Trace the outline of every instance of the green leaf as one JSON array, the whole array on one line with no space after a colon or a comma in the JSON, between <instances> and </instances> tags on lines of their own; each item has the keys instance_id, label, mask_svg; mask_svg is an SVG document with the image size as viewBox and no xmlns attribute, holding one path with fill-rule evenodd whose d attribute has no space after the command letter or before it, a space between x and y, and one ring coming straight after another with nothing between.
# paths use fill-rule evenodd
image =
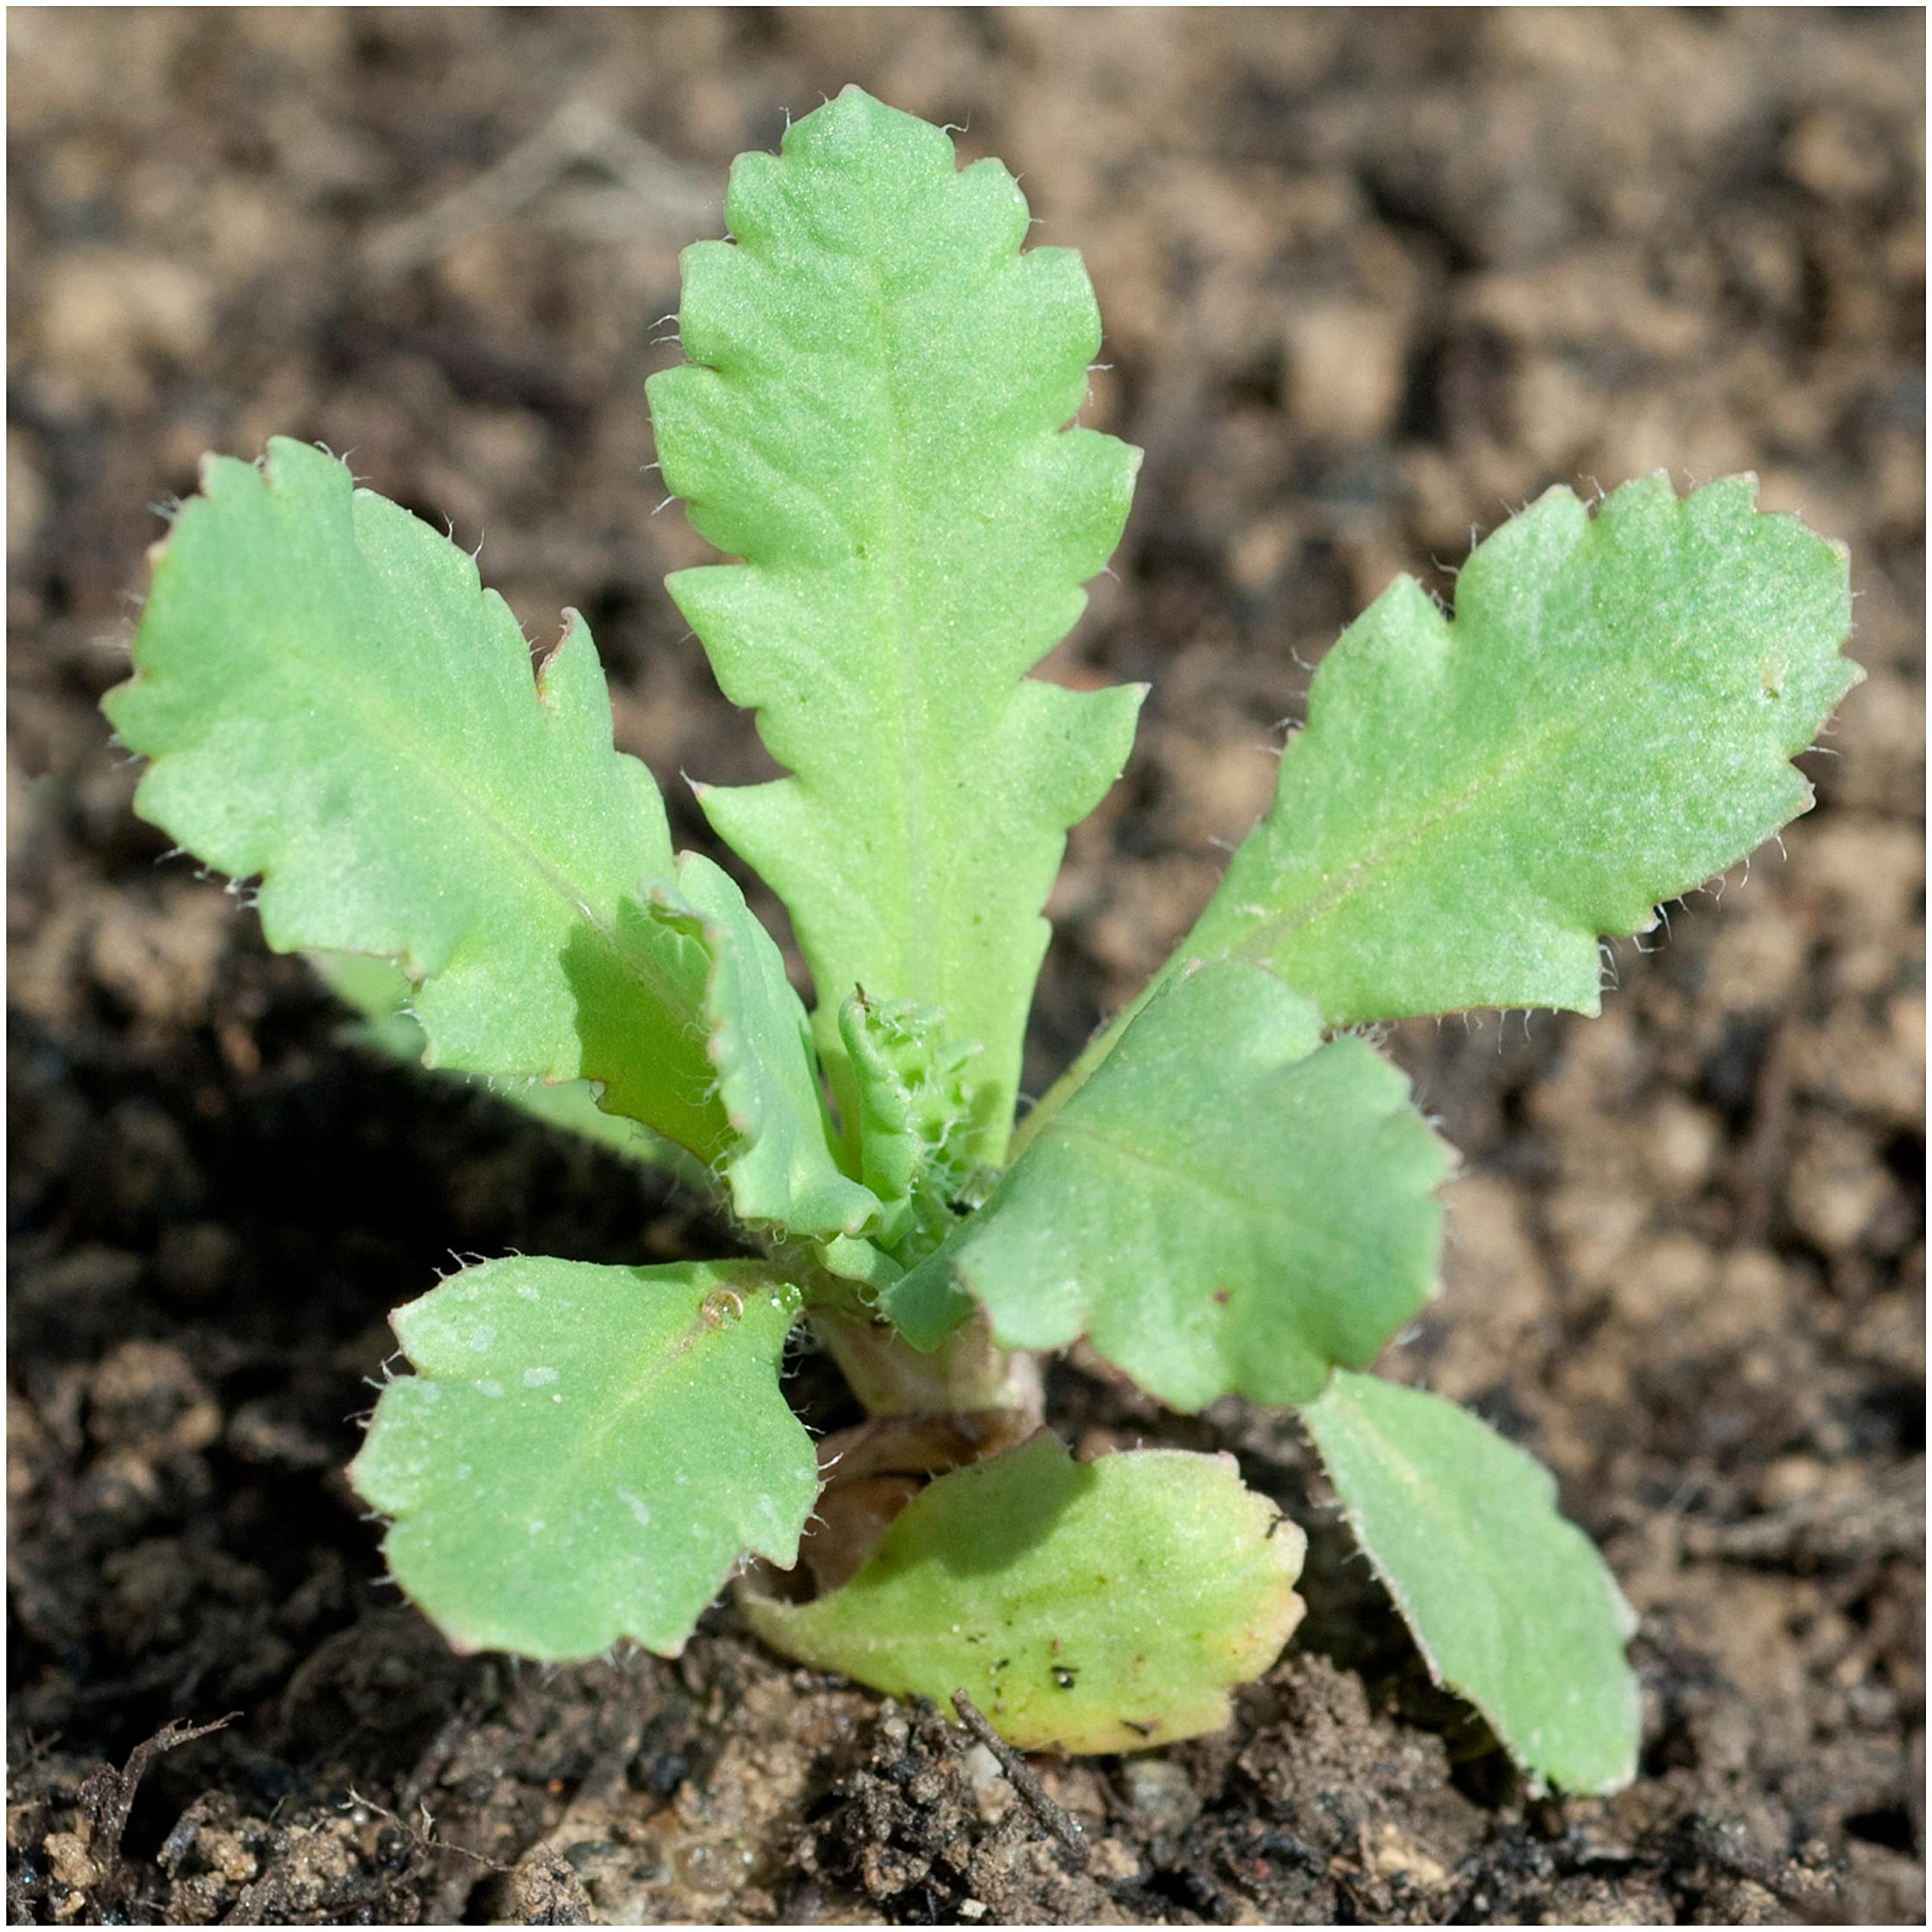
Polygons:
<instances>
[{"instance_id":1,"label":"green leaf","mask_svg":"<svg viewBox=\"0 0 1932 1932\"><path fill-rule=\"evenodd\" d=\"M275 438L264 468L214 458L155 561L130 679L103 701L125 743L153 761L136 792L136 810L209 865L237 877L261 874L258 903L267 942L278 950L318 949L393 957L421 984L413 1002L434 1065L483 1074L601 1081L606 1103L709 1158L729 1137L697 1023L709 966L701 949L648 915L644 883L672 869L663 806L644 766L614 751L608 691L588 631L575 616L534 681L523 634L466 554L392 503L355 488L344 466L303 444Z\"/></svg>"},{"instance_id":2,"label":"green leaf","mask_svg":"<svg viewBox=\"0 0 1932 1932\"><path fill-rule=\"evenodd\" d=\"M1300 1620L1303 1534L1266 1500L1243 1488L1233 1459L1161 1450L1125 1452L1078 1464L1044 1432L1013 1452L940 1477L906 1506L859 1575L838 1590L801 1607L741 1592L746 1620L772 1646L817 1668L837 1670L891 1695L931 1697L945 1709L953 1690L963 1689L1019 1749L1094 1752L1141 1749L1220 1728L1229 1719L1227 1690L1266 1671Z\"/></svg>"},{"instance_id":3,"label":"green leaf","mask_svg":"<svg viewBox=\"0 0 1932 1932\"><path fill-rule=\"evenodd\" d=\"M844 1001L838 1022L857 1094L861 1174L884 1208L876 1239L900 1260L931 1251L953 1226L953 1204L969 1195L974 1181L964 1148L971 1131L970 1075L975 1050L946 1041L940 1011L903 1001L872 1001L861 992Z\"/></svg>"},{"instance_id":4,"label":"green leaf","mask_svg":"<svg viewBox=\"0 0 1932 1932\"><path fill-rule=\"evenodd\" d=\"M829 1123L804 1009L787 979L780 949L750 912L736 883L709 860L688 852L678 860L676 892L657 888L654 909L659 920L700 942L714 963L706 998L710 1057L735 1139L723 1162L737 1215L748 1222L769 1222L801 1235L857 1235L878 1220L881 1203L867 1188L839 1172L831 1152Z\"/></svg>"},{"instance_id":5,"label":"green leaf","mask_svg":"<svg viewBox=\"0 0 1932 1932\"><path fill-rule=\"evenodd\" d=\"M721 1159L734 1210L746 1223L770 1223L801 1235L855 1234L878 1218L881 1204L867 1189L838 1171L804 1008L786 978L782 956L727 874L702 856L686 853L678 860L676 888L653 888L651 914L700 946L712 964L704 1001L710 1058L734 1138ZM555 1085L521 1081L491 1088L498 1097L552 1124L650 1164L667 1166L708 1191L712 1172L638 1123L599 1108L590 1084L580 1081ZM412 992L408 979L390 962L342 954L311 955L335 991L366 1015L360 1038L395 1057L421 1062L422 1031L403 1005Z\"/></svg>"},{"instance_id":6,"label":"green leaf","mask_svg":"<svg viewBox=\"0 0 1932 1932\"><path fill-rule=\"evenodd\" d=\"M1326 1394L1302 1411L1358 1542L1388 1587L1437 1681L1469 1699L1518 1762L1534 1775L1571 1791L1598 1794L1621 1789L1635 1777L1641 1731L1641 1699L1623 1651L1636 1621L1594 1545L1556 1512L1555 1480L1537 1460L1451 1401L1374 1378L1339 1373Z\"/></svg>"},{"instance_id":7,"label":"green leaf","mask_svg":"<svg viewBox=\"0 0 1932 1932\"><path fill-rule=\"evenodd\" d=\"M858 1111L836 1015L851 989L940 1007L949 1037L983 1046L974 1067L976 1158L997 1161L1009 1131L1028 1006L1048 933L1041 913L1071 825L1092 808L1124 764L1142 688L1078 693L1023 675L1071 627L1123 528L1138 454L1112 438L1066 426L1081 406L1100 331L1093 293L1078 255L1060 248L1020 252L1029 216L1013 178L990 160L959 171L946 135L851 88L787 130L781 156L746 154L734 166L726 212L735 242L702 242L685 252L681 329L689 365L654 376L649 390L663 472L701 534L744 563L680 571L669 584L733 701L755 709L764 743L792 775L768 784L701 793L712 826L785 899L819 991L815 1032L847 1121Z\"/></svg>"},{"instance_id":8,"label":"green leaf","mask_svg":"<svg viewBox=\"0 0 1932 1932\"><path fill-rule=\"evenodd\" d=\"M485 1088L492 1097L558 1131L591 1142L645 1165L670 1170L687 1183L708 1193L712 1186L710 1171L682 1149L632 1119L602 1110L597 1103L593 1086L582 1081L554 1084L521 1080ZM349 954L315 952L309 955L312 964L334 992L361 1017L346 1032L351 1040L395 1060L420 1067L426 1047L426 1036L408 1009L414 989L406 974L390 961ZM466 1085L475 1084L469 1075L451 1075Z\"/></svg>"},{"instance_id":9,"label":"green leaf","mask_svg":"<svg viewBox=\"0 0 1932 1932\"><path fill-rule=\"evenodd\" d=\"M1811 803L1810 785L1790 764L1861 673L1838 653L1850 624L1846 552L1786 515L1758 515L1752 477L1714 482L1680 501L1661 475L1620 488L1592 515L1567 489L1552 489L1476 549L1459 577L1453 624L1412 579L1400 579L1340 638L1312 681L1307 724L1286 749L1273 810L1241 848L1182 955L1232 953L1270 963L1337 1024L1487 1006L1598 1010L1601 936L1647 930L1658 904L1694 888L1753 849Z\"/></svg>"},{"instance_id":10,"label":"green leaf","mask_svg":"<svg viewBox=\"0 0 1932 1932\"><path fill-rule=\"evenodd\" d=\"M417 1373L388 1383L350 1477L365 1500L393 1519L383 1549L395 1580L462 1650L494 1648L552 1662L595 1657L624 1638L672 1656L747 1550L789 1566L818 1488L814 1450L777 1386L780 1358L799 1299L774 1269L752 1262L632 1268L517 1257L468 1269L392 1315L394 1330Z\"/></svg>"},{"instance_id":11,"label":"green leaf","mask_svg":"<svg viewBox=\"0 0 1932 1932\"><path fill-rule=\"evenodd\" d=\"M965 1306L955 1282L987 1307L1002 1346L1046 1350L1088 1335L1096 1350L1172 1407L1192 1412L1231 1391L1270 1404L1304 1401L1320 1392L1332 1364L1370 1362L1432 1291L1441 1214L1432 1191L1446 1175L1447 1154L1410 1104L1405 1078L1363 1041L1323 1041L1314 1006L1264 968L1223 961L1168 981L1128 1029L1115 1053L1032 1142L979 1213L883 1298L888 1311L917 1346L930 1346Z\"/></svg>"}]
</instances>

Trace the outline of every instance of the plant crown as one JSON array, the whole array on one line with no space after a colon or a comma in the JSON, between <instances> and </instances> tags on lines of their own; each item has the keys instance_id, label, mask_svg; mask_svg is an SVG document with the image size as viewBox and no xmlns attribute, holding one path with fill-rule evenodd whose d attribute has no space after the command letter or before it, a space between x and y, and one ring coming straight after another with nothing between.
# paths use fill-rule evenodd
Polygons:
<instances>
[{"instance_id":1,"label":"plant crown","mask_svg":"<svg viewBox=\"0 0 1932 1932\"><path fill-rule=\"evenodd\" d=\"M1101 336L1080 257L1026 240L1027 205L997 162L958 168L946 134L851 88L732 171L727 240L685 252L681 365L648 385L664 476L727 562L675 574L669 592L786 776L698 795L715 833L783 899L818 994L809 1014L734 879L708 857L675 854L651 775L615 746L604 672L574 614L533 681L524 634L462 551L309 446L278 438L259 466L214 458L155 558L130 678L105 700L121 739L147 759L136 809L211 867L252 878L268 943L312 953L380 1047L461 1076L708 1192L758 1258L629 1268L516 1257L465 1269L395 1315L411 1373L385 1387L352 1477L389 1526L391 1571L455 1644L565 1660L629 1640L672 1655L732 1575L754 1627L783 1651L897 1693L968 1693L1019 1745L1130 1749L1214 1727L1294 1626L1303 1539L1221 1459L1139 1450L1077 1463L1044 1433L1020 1352L1085 1343L1171 1408L1192 1414L1229 1394L1300 1407L1348 1521L1440 1679L1472 1700L1534 1778L1600 1792L1633 1775L1638 1722L1623 1600L1537 1463L1454 1404L1363 1374L1434 1291L1447 1153L1360 1025L1475 1007L1598 1008L1602 935L1631 934L1809 804L1792 762L1850 685L1846 557L1733 478L1679 497L1661 476L1629 482L1592 507L1555 488L1475 549L1450 616L1405 577L1348 629L1318 669L1270 811L1173 959L1014 1132L1022 1042L1066 835L1121 772L1144 688L1074 691L1027 675L1075 623L1125 519L1138 453L1074 422ZM820 1458L780 1389L789 1336L809 1321L881 1419ZM815 1597L783 1585L816 1506L848 1528L875 1518Z\"/></svg>"}]
</instances>

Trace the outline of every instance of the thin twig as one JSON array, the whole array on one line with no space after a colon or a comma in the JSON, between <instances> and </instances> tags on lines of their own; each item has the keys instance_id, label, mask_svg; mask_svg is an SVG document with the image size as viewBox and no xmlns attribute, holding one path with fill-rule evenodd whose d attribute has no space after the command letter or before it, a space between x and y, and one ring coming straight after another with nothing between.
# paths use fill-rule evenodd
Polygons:
<instances>
[{"instance_id":1,"label":"thin twig","mask_svg":"<svg viewBox=\"0 0 1932 1932\"><path fill-rule=\"evenodd\" d=\"M425 1829L418 1830L395 1810L363 1795L350 1785L346 1794L349 1803L387 1820L418 1850L432 1853L453 1852L494 1872L507 1875L515 1869L466 1847L435 1835L435 1820L419 1798L418 1806L426 1822Z\"/></svg>"},{"instance_id":2,"label":"thin twig","mask_svg":"<svg viewBox=\"0 0 1932 1932\"><path fill-rule=\"evenodd\" d=\"M545 124L496 162L435 203L378 231L365 246L368 265L381 277L401 278L443 257L472 236L518 213L550 188L574 167L588 162L599 166L637 209L666 229L680 233L715 223L722 209L717 192L693 169L674 160L592 102L569 100Z\"/></svg>"},{"instance_id":3,"label":"thin twig","mask_svg":"<svg viewBox=\"0 0 1932 1932\"><path fill-rule=\"evenodd\" d=\"M134 1748L123 1767L117 1770L109 1767L89 1780L82 1801L98 1807L97 1824L90 1849L97 1863L111 1879L118 1875L121 1861L121 1842L140 1785L156 1759L183 1746L223 1729L242 1714L237 1711L201 1725L175 1719Z\"/></svg>"},{"instance_id":4,"label":"thin twig","mask_svg":"<svg viewBox=\"0 0 1932 1932\"><path fill-rule=\"evenodd\" d=\"M1018 1752L1006 1743L963 1690L954 1691L951 1700L962 1724L992 1753L1021 1799L1049 1832L1075 1855L1081 1869L1088 1864L1089 1849L1081 1824L1046 1792L1038 1778Z\"/></svg>"}]
</instances>

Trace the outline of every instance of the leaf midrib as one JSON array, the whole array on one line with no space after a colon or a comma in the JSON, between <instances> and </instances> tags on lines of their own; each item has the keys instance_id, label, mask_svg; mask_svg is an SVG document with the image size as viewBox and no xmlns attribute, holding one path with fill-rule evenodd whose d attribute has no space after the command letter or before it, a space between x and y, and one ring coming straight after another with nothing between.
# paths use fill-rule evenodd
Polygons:
<instances>
[{"instance_id":1,"label":"leaf midrib","mask_svg":"<svg viewBox=\"0 0 1932 1932\"><path fill-rule=\"evenodd\" d=\"M1615 743L1617 734L1595 732L1597 721L1617 709L1636 661L1626 658L1620 666L1626 675L1593 678L1584 700L1477 771L1463 786L1438 794L1435 803L1398 832L1372 844L1332 881L1323 874L1319 889L1300 903L1272 914L1232 949L1235 956L1268 956L1277 946L1331 914L1444 826L1547 764L1588 729L1604 743ZM1598 524L1593 519L1583 528L1568 554L1546 571L1527 613L1521 650L1529 658L1538 653L1553 596L1601 539ZM1457 660L1484 648L1484 634L1452 618L1444 622L1445 662L1453 678ZM1609 620L1594 612L1589 628L1602 630ZM1579 915L1559 906L1566 924L1574 928ZM1454 728L1446 707L1442 722L1445 734Z\"/></svg>"},{"instance_id":2,"label":"leaf midrib","mask_svg":"<svg viewBox=\"0 0 1932 1932\"><path fill-rule=\"evenodd\" d=\"M1182 1183L1250 1218L1265 1211L1251 1192L1238 1192L1223 1185L1218 1179L1187 1165L1186 1154L1136 1146L1080 1119L1069 1110L1063 1111L1048 1134L1082 1140L1126 1164L1147 1168Z\"/></svg>"},{"instance_id":3,"label":"leaf midrib","mask_svg":"<svg viewBox=\"0 0 1932 1932\"><path fill-rule=\"evenodd\" d=\"M900 732L897 745L900 797L903 804L905 878L900 881L899 937L905 985L885 989L891 995L948 1004L949 988L930 982L927 940L935 928L927 853L924 736L920 721L914 632L907 617L909 597L903 540L909 516L905 488L906 445L904 412L894 375L894 356L884 275L869 259L866 265L875 287L874 319L880 384L887 425L884 494L889 503L881 543L887 553L879 574L888 610L883 623L892 640ZM844 989L827 989L821 997L843 998Z\"/></svg>"},{"instance_id":4,"label":"leaf midrib","mask_svg":"<svg viewBox=\"0 0 1932 1932\"><path fill-rule=\"evenodd\" d=\"M1428 808L1395 831L1372 843L1337 875L1318 875L1318 889L1300 902L1283 909L1257 924L1229 951L1229 957L1264 961L1292 937L1333 914L1443 828L1548 764L1583 728L1586 719L1571 716L1552 723L1478 771L1461 787L1441 792ZM1585 718L1593 720L1598 708L1593 706Z\"/></svg>"}]
</instances>

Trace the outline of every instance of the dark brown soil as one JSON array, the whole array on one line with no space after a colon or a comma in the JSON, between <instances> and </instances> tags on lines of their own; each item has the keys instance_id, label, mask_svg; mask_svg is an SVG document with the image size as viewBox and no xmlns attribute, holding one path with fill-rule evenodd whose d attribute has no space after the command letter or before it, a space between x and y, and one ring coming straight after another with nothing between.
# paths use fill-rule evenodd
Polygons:
<instances>
[{"instance_id":1,"label":"dark brown soil","mask_svg":"<svg viewBox=\"0 0 1932 1932\"><path fill-rule=\"evenodd\" d=\"M10 1916L29 1921L1912 1921L1922 1912L1922 17L1918 11L1081 12L17 11L10 15ZM1694 898L1594 1023L1518 1014L1401 1029L1393 1046L1468 1158L1454 1192L1448 1286L1394 1371L1472 1402L1558 1471L1641 1613L1647 1745L1640 1781L1614 1801L1535 1800L1475 1725L1430 1692L1414 1652L1320 1509L1308 1456L1285 1420L1228 1406L1194 1423L1164 1420L1076 1363L1055 1371L1057 1414L1086 1430L1227 1447L1313 1537L1301 1641L1218 1737L1134 1759L1043 1767L1047 1786L1087 1828L1084 1866L1020 1801L982 1749L760 1652L728 1608L681 1660L522 1672L455 1657L380 1581L342 1468L386 1312L432 1281L451 1251L613 1259L703 1254L718 1238L651 1183L462 1093L340 1046L337 1015L297 962L270 958L248 914L128 812L133 776L93 709L118 675L152 506L191 488L205 448L251 454L281 430L352 452L385 492L483 542L485 573L534 627L587 614L614 672L621 739L667 783L677 830L704 844L677 777L764 770L747 725L713 691L659 581L702 550L674 509L657 518L641 385L676 299L676 250L718 225L725 164L855 78L1023 169L1047 238L1082 247L1109 325L1091 419L1147 451L1115 578L1054 664L1068 676L1154 681L1127 780L1075 838L1030 1076L1042 1084L1158 961L1262 806L1311 660L1394 571L1443 588L1472 527L1555 482L1756 468L1773 506L1846 539L1870 678L1807 762L1821 808L1725 891Z\"/></svg>"}]
</instances>

